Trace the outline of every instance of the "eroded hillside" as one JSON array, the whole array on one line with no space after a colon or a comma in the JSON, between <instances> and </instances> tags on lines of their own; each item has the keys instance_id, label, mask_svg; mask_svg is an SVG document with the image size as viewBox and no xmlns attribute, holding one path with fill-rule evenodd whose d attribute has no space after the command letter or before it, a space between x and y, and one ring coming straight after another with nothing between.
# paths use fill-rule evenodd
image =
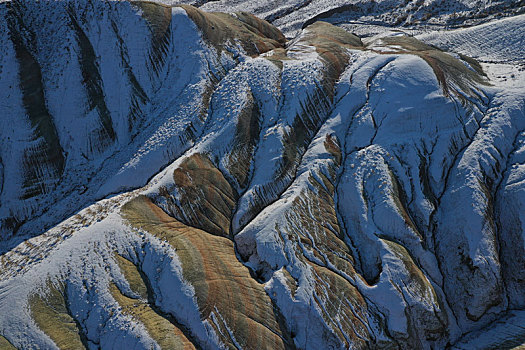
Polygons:
<instances>
[{"instance_id":1,"label":"eroded hillside","mask_svg":"<svg viewBox=\"0 0 525 350\"><path fill-rule=\"evenodd\" d=\"M211 13L186 5L173 7L147 2L60 1L43 3L20 1L0 4L0 92L5 103L0 106L0 177L3 250L0 260L0 345L24 348L303 349L378 348L511 347L525 343L525 303L523 205L525 110L523 85L503 85L474 58L443 50L403 33L390 32L364 39L326 22L313 22L288 41L276 27L247 13ZM476 27L441 38L479 38ZM520 61L524 50L513 47L513 59Z\"/></svg>"}]
</instances>

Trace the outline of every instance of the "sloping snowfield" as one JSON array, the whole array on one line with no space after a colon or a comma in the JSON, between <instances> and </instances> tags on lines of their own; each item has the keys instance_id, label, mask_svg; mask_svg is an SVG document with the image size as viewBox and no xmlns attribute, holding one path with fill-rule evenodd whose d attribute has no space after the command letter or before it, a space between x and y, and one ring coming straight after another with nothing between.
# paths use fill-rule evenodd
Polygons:
<instances>
[{"instance_id":1,"label":"sloping snowfield","mask_svg":"<svg viewBox=\"0 0 525 350\"><path fill-rule=\"evenodd\" d=\"M525 75L524 15L513 15L522 4L491 1L486 8L509 8L506 18L496 20L483 13L484 23L466 27L408 35L396 28L376 28L363 39L342 29L345 11L300 29L306 21L320 14L321 2L311 1L275 6L270 3L223 1L194 4L209 9L252 11L283 27L288 39L275 26L246 13L210 13L191 6L170 6L146 2L67 1L45 2L21 1L0 4L0 207L2 236L0 262L0 348L41 349L240 349L449 348L468 349L511 348L525 343ZM420 15L432 2L406 5ZM474 4L463 2L465 13L473 13ZM381 0L376 11L394 5Z\"/></svg>"}]
</instances>

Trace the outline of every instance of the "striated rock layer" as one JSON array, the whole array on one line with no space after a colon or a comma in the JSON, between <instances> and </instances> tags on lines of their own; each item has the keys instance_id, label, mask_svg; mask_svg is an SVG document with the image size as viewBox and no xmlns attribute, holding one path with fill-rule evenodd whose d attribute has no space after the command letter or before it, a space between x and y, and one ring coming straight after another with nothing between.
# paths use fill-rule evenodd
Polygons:
<instances>
[{"instance_id":1,"label":"striated rock layer","mask_svg":"<svg viewBox=\"0 0 525 350\"><path fill-rule=\"evenodd\" d=\"M47 2L19 1L0 4L0 180L0 227L2 240L0 262L0 347L28 349L130 348L205 349L484 348L509 348L524 343L525 275L524 186L525 108L523 84L504 84L492 78L494 66L484 66L463 53L448 52L396 31L364 39L323 21L310 24L289 41L272 25L247 13L209 13L187 5L173 7L147 2L69 1ZM445 37L477 39L487 31L485 24L478 35L475 27ZM523 47L511 50L515 60L523 59Z\"/></svg>"}]
</instances>

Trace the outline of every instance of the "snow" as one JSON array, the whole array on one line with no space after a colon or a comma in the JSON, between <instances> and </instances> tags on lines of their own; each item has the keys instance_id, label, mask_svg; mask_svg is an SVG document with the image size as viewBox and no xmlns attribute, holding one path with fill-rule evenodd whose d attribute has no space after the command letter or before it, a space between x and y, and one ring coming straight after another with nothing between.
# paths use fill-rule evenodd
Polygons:
<instances>
[{"instance_id":1,"label":"snow","mask_svg":"<svg viewBox=\"0 0 525 350\"><path fill-rule=\"evenodd\" d=\"M394 338L406 347L440 348L451 342L458 348L496 344L493 336L507 325L521 325L524 317L516 309L525 307L521 282L525 249L525 135L523 14L466 28L432 31L415 36L424 42L444 49L457 59L463 54L479 59L491 85L469 82L474 95L451 83L454 93L446 94L428 61L382 39L405 34L378 26L367 31L366 49L344 51L349 61L334 85L333 99L322 100L326 64L300 27L308 18L349 2L297 1L274 7L270 2L237 1L205 2L203 9L249 10L273 19L290 35L300 33L286 46L286 59L277 64L270 60L273 52L250 58L234 43L227 43L228 55L209 44L181 7L172 8L166 59L156 71L150 63L152 40L148 24L133 6L97 2L93 10L77 2L75 10L82 13L81 25L94 50L105 99L117 140L99 151L90 151L100 120L100 110L89 107L76 35L66 25L48 36L67 15L65 7L57 3L29 6L26 25L37 33L34 54L41 68L46 102L67 157L65 174L52 193L27 201L20 199L23 183L22 152L33 143L31 125L25 117L16 54L4 20L0 20L0 105L0 115L22 118L0 118L0 217L5 219L14 214L29 220L12 239L1 243L0 274L0 333L19 348L56 348L51 339L36 324L28 306L31 295L45 291L48 281L67 284L69 308L85 333L91 347L126 348L158 347L141 322L124 314L109 290L110 282L132 293L113 256L117 252L139 265L152 284L156 308L175 317L204 348L221 348L221 335L240 347L235 329L226 324L227 315L215 308L208 320L202 320L193 285L186 281L177 250L149 233L133 228L122 218L120 207L140 194L148 196L167 209L160 189L169 188L174 199L180 200L172 173L193 154L206 154L239 194L230 222L237 256L252 270L279 311L298 348L344 347L344 341L355 341L342 320L349 315L358 315L366 333L371 345ZM232 181L231 169L240 160L229 158L235 146L238 121L251 98L259 110L261 130L249 161L250 173L246 187ZM315 269L326 270L364 301L346 300L348 309L332 311L327 300L337 291ZM320 117L303 131L304 142L295 148L290 167L282 170L294 129L305 110ZM146 94L136 124L129 129L130 110L134 96L130 70ZM334 210L335 224L315 215L315 200L325 192L333 203L322 203ZM329 138L341 149L341 165L325 144ZM331 253L346 263L335 263L324 249L340 243ZM517 331L501 341L516 341L522 334ZM388 9L392 1L379 1L379 8ZM216 334L220 322L228 334ZM467 8L475 7L475 2L462 1ZM184 137L191 123L194 135ZM303 225L304 216L316 224ZM0 5L0 18L8 16ZM358 26L353 18L345 25ZM104 30L116 23L117 30ZM330 20L343 21L344 15Z\"/></svg>"}]
</instances>

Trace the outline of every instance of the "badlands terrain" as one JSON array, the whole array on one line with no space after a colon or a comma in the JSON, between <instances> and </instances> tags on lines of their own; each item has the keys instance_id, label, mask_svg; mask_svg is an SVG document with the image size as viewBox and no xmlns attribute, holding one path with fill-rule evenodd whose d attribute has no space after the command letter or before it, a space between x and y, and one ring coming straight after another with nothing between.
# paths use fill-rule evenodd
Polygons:
<instances>
[{"instance_id":1,"label":"badlands terrain","mask_svg":"<svg viewBox=\"0 0 525 350\"><path fill-rule=\"evenodd\" d=\"M0 2L0 349L510 349L525 344L525 2L505 0L385 0L195 1L184 4L177 1L20 0Z\"/></svg>"}]
</instances>

